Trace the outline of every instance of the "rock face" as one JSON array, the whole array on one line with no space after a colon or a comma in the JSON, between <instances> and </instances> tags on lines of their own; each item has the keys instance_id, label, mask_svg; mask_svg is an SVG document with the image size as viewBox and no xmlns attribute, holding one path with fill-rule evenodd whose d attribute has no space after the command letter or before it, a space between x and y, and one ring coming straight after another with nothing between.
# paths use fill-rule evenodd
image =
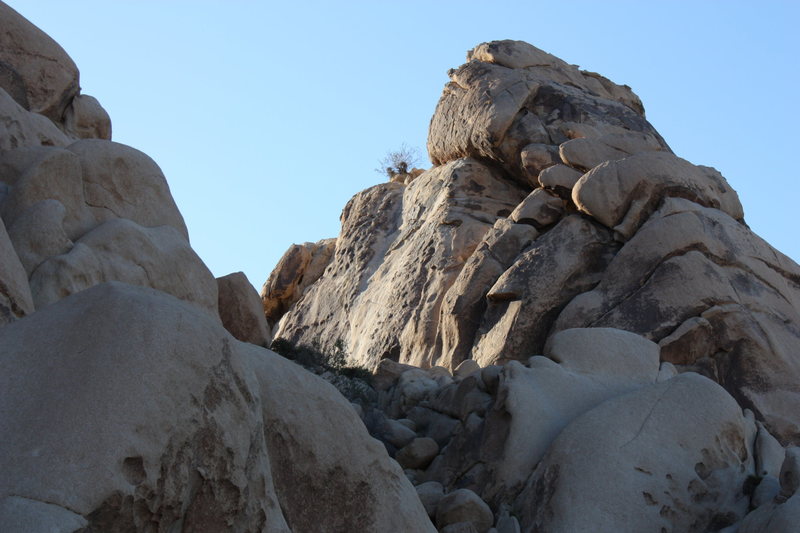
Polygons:
<instances>
[{"instance_id":1,"label":"rock face","mask_svg":"<svg viewBox=\"0 0 800 533\"><path fill-rule=\"evenodd\" d=\"M292 362L259 346L271 342L260 298L242 274L215 279L190 246L187 229L158 166L142 152L110 141L110 120L95 99L78 93L78 69L56 43L4 4L0 7L0 374L0 531L176 531L241 532L435 531L428 514L400 467L368 433L352 406L333 386Z\"/></svg>"},{"instance_id":2,"label":"rock face","mask_svg":"<svg viewBox=\"0 0 800 533\"><path fill-rule=\"evenodd\" d=\"M800 480L800 267L748 230L737 195L717 171L677 158L648 122L634 92L519 41L497 41L478 45L451 75L431 122L428 149L434 168L405 173L356 195L344 208L339 238L290 247L258 296L241 272L215 279L189 245L188 232L158 165L137 150L110 141L110 121L95 98L79 94L77 69L60 46L0 2L0 443L0 531L416 531L469 532L686 531L790 531L796 529ZM264 349L274 325L275 347L307 368Z\"/></svg>"},{"instance_id":3,"label":"rock face","mask_svg":"<svg viewBox=\"0 0 800 533\"><path fill-rule=\"evenodd\" d=\"M795 348L800 342L800 268L748 230L737 194L716 170L692 164L676 156L646 120L640 100L627 88L568 64L523 42L498 41L479 45L468 53L468 63L452 71L431 122L427 149L434 166L404 188L382 186L357 196L343 213L343 224L332 265L279 320L276 336L297 344L316 342L324 349L341 340L354 362L374 369L383 357L423 367L442 365L452 370L467 358L484 366L537 356L553 333L574 327L615 327L640 334L663 347L663 360L701 373L721 384L786 444L799 442L797 385L800 374ZM482 167L478 188L455 179L449 193L431 186L458 169ZM355 220L367 212L383 214L355 241ZM470 217L441 216L456 208L469 195ZM350 260L371 238L375 243L358 263Z\"/></svg>"},{"instance_id":4,"label":"rock face","mask_svg":"<svg viewBox=\"0 0 800 533\"><path fill-rule=\"evenodd\" d=\"M333 258L319 278L276 321L276 338L294 345L313 345L323 352L344 346L349 362L376 370L377 402L364 408L364 422L406 468L432 517L454 491L469 489L495 513L495 524L456 519L436 523L442 531L472 531L490 527L527 531L715 531L728 528L760 532L789 525L797 510L793 446L800 444L800 267L749 230L737 194L717 171L677 158L645 118L643 106L632 91L517 40L482 43L467 54L467 63L452 71L430 124L427 150L434 166L411 181L397 180L357 194L345 208ZM409 462L409 434L388 430L407 418L418 439L428 438L439 446L431 461Z\"/></svg>"}]
</instances>

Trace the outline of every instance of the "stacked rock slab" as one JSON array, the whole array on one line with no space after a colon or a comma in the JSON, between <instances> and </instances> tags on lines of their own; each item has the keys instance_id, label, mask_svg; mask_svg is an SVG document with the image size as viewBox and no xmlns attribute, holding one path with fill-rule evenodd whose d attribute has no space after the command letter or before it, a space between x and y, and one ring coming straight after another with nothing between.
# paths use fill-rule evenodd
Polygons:
<instances>
[{"instance_id":1,"label":"stacked rock slab","mask_svg":"<svg viewBox=\"0 0 800 533\"><path fill-rule=\"evenodd\" d=\"M110 140L110 121L95 99L79 94L78 70L58 44L0 1L0 313L0 531L15 533L34 531L205 531L210 532L435 531L423 506L400 468L366 431L352 407L330 384L258 345L269 343L269 332L258 295L242 275L228 276L217 282L189 244L187 228L158 166L143 153Z\"/></svg>"},{"instance_id":2,"label":"stacked rock slab","mask_svg":"<svg viewBox=\"0 0 800 533\"><path fill-rule=\"evenodd\" d=\"M519 41L484 42L468 53L468 62L452 72L431 122L427 149L434 166L404 188L384 185L358 195L342 214L343 225L332 264L279 321L275 336L299 344L315 343L324 350L337 342L348 347L352 361L374 368L383 357L423 367L441 365L454 369L467 358L483 366L536 356L555 332L574 327L614 327L638 333L664 347L664 359L717 381L770 428L784 444L800 442L797 414L800 410L800 366L796 348L800 342L800 267L749 231L737 194L715 169L694 165L674 155L646 119L640 100L629 90ZM479 180L459 181L464 167L481 169ZM361 237L354 240L352 230L369 212L382 214L360 227Z\"/></svg>"}]
</instances>

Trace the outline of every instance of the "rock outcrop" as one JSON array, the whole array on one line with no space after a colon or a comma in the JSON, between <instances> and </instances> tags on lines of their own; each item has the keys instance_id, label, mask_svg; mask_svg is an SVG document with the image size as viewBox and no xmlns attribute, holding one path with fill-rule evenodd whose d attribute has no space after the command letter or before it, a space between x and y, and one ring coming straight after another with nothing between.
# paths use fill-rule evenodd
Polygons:
<instances>
[{"instance_id":1,"label":"rock outcrop","mask_svg":"<svg viewBox=\"0 0 800 533\"><path fill-rule=\"evenodd\" d=\"M327 269L282 316L273 315L276 340L324 353L346 351L348 361L374 370L377 400L362 404L364 423L406 469L431 517L438 519L438 506L462 489L471 491L495 513L494 528L512 531L709 531L785 527L796 513L796 484L788 452L800 442L800 267L749 230L737 194L717 171L677 158L645 118L642 104L632 91L519 41L497 41L476 46L459 69L452 70L430 125L428 151L434 166L411 181L381 184L356 195L342 212L342 229ZM471 519L436 521L441 531L476 531L492 526ZM408 447L423 439L431 443L425 455Z\"/></svg>"},{"instance_id":2,"label":"rock outcrop","mask_svg":"<svg viewBox=\"0 0 800 533\"><path fill-rule=\"evenodd\" d=\"M358 194L345 206L339 238L290 247L258 295L241 272L215 279L190 246L187 229L157 163L134 149L111 141L110 119L95 98L80 94L78 70L61 47L0 2L0 334L0 529L4 531L357 531L528 532L619 531L793 531L800 511L800 267L749 231L737 195L717 171L678 159L645 118L642 104L632 91L520 41L480 43L451 75L431 122L428 149L434 168L403 173Z\"/></svg>"},{"instance_id":3,"label":"rock outcrop","mask_svg":"<svg viewBox=\"0 0 800 533\"><path fill-rule=\"evenodd\" d=\"M207 532L436 531L414 489L383 447L370 437L353 407L334 387L296 364L257 345L270 343L269 331L259 297L242 274L216 280L189 244L187 228L158 166L141 151L110 141L110 120L95 99L79 94L78 69L56 43L6 5L0 3L0 266L0 477L0 531L202 531Z\"/></svg>"}]
</instances>

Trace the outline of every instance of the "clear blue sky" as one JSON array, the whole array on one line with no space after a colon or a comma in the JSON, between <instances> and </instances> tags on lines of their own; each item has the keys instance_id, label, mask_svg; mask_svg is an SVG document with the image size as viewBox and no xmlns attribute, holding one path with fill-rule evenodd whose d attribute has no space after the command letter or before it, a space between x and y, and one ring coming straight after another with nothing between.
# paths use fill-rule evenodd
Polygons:
<instances>
[{"instance_id":1,"label":"clear blue sky","mask_svg":"<svg viewBox=\"0 0 800 533\"><path fill-rule=\"evenodd\" d=\"M800 3L715 1L521 2L434 1L286 2L167 0L11 0L7 2L58 41L80 66L83 91L98 98L112 116L114 139L146 152L162 167L189 228L193 246L217 276L242 269L258 289L287 247L294 242L312 241L338 235L340 211L353 194L384 179L373 170L384 153L405 143L424 150L428 124L450 68L462 64L467 50L482 41L507 38L525 40L572 63L631 86L644 102L648 118L681 158L718 168L740 194L748 224L759 234L796 261L800 258L797 215L800 193L795 158L800 150L798 94Z\"/></svg>"}]
</instances>

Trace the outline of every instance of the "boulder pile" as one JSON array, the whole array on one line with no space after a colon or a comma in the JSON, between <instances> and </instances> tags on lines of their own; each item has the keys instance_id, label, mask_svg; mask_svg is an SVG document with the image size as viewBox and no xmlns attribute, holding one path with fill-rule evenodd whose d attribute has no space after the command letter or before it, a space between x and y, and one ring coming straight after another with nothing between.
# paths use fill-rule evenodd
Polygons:
<instances>
[{"instance_id":1,"label":"boulder pile","mask_svg":"<svg viewBox=\"0 0 800 533\"><path fill-rule=\"evenodd\" d=\"M346 352L348 362L373 371L377 401L359 403L366 424L413 481L431 518L442 531L486 531L477 503L467 525L458 525L437 507L443 501L481 501L495 514L493 527L507 531L772 531L798 512L790 479L800 433L800 266L748 230L737 194L715 169L692 164L675 155L645 118L642 104L632 91L520 41L497 41L478 45L450 75L429 127L428 152L434 166L408 182L384 182L356 195L343 210L340 237L303 247L325 251L326 263L315 262L307 285L304 267L290 261L293 248L277 266L261 293L265 310L286 307L282 316L270 315L275 339L284 345ZM293 303L276 302L276 279L292 289Z\"/></svg>"}]
</instances>

